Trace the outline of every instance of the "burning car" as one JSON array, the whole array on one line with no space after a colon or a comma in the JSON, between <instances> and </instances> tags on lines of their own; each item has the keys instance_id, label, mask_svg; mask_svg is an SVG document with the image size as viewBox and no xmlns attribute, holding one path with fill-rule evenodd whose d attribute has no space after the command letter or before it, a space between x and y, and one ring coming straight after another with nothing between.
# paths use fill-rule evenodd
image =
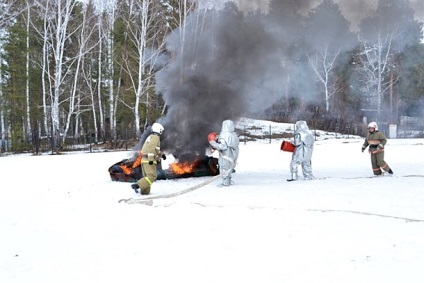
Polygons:
<instances>
[{"instance_id":1,"label":"burning car","mask_svg":"<svg viewBox=\"0 0 424 283\"><path fill-rule=\"evenodd\" d=\"M214 176L219 174L218 159L214 157L205 156L190 162L187 161L179 163L177 162L171 163L167 169L163 169L160 161L157 166L157 180L162 180L180 178L198 177L207 176ZM108 171L112 180L112 181L131 182L135 182L142 178L141 165L140 167L142 156L139 152L138 155L134 158L125 159L116 163L109 167Z\"/></svg>"}]
</instances>

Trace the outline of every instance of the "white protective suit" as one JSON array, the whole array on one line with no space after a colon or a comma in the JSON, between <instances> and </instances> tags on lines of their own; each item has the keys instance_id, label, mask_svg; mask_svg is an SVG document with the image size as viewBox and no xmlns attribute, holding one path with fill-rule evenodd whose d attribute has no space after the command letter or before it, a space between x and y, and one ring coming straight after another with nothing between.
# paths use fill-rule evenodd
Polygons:
<instances>
[{"instance_id":1,"label":"white protective suit","mask_svg":"<svg viewBox=\"0 0 424 283\"><path fill-rule=\"evenodd\" d=\"M313 179L312 169L311 164L311 159L313 151L314 139L314 135L309 129L305 121L297 121L294 135L294 139L293 143L295 147L290 165L291 178L289 181L297 179L298 165L301 165L304 179Z\"/></svg>"},{"instance_id":2,"label":"white protective suit","mask_svg":"<svg viewBox=\"0 0 424 283\"><path fill-rule=\"evenodd\" d=\"M210 141L211 146L219 151L218 165L219 165L220 174L222 177L222 185L227 186L231 185L231 174L236 165L239 153L239 138L235 132L235 128L233 120L225 120L222 124L222 128L217 141L213 140Z\"/></svg>"}]
</instances>

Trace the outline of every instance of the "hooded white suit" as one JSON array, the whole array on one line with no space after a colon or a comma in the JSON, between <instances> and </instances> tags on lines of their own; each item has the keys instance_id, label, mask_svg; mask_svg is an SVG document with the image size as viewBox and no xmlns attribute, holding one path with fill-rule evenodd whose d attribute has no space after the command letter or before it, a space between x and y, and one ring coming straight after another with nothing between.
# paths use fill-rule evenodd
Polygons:
<instances>
[{"instance_id":1,"label":"hooded white suit","mask_svg":"<svg viewBox=\"0 0 424 283\"><path fill-rule=\"evenodd\" d=\"M307 179L313 179L312 169L311 164L311 159L313 151L314 139L313 133L309 129L305 121L297 121L294 136L294 141L295 149L292 156L292 160L290 166L290 170L292 177L289 181L297 179L298 165L301 165L304 178Z\"/></svg>"},{"instance_id":2,"label":"hooded white suit","mask_svg":"<svg viewBox=\"0 0 424 283\"><path fill-rule=\"evenodd\" d=\"M222 177L222 185L227 186L231 185L231 174L236 165L239 153L239 139L235 132L235 128L233 120L225 120L222 124L222 128L217 142L213 140L210 141L211 146L219 151L219 157L218 161L220 173Z\"/></svg>"}]
</instances>

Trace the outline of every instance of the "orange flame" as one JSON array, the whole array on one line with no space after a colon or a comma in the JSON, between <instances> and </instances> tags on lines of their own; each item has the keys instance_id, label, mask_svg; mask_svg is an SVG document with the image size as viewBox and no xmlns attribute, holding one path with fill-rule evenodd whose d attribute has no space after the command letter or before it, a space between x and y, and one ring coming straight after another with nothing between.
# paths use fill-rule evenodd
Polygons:
<instances>
[{"instance_id":1,"label":"orange flame","mask_svg":"<svg viewBox=\"0 0 424 283\"><path fill-rule=\"evenodd\" d=\"M132 168L130 168L125 165L119 165L122 170L124 173L124 174L128 175L132 173L131 172Z\"/></svg>"},{"instance_id":2,"label":"orange flame","mask_svg":"<svg viewBox=\"0 0 424 283\"><path fill-rule=\"evenodd\" d=\"M139 154L139 155L135 161L132 166L132 168L136 168L136 167L140 166L142 158L141 150Z\"/></svg>"},{"instance_id":3,"label":"orange flame","mask_svg":"<svg viewBox=\"0 0 424 283\"><path fill-rule=\"evenodd\" d=\"M140 166L142 158L142 153L140 150L139 153L136 159L132 165L127 164L119 165L122 170L123 170L124 174L129 175L131 174L132 170L138 166Z\"/></svg>"},{"instance_id":4,"label":"orange flame","mask_svg":"<svg viewBox=\"0 0 424 283\"><path fill-rule=\"evenodd\" d=\"M193 163L186 162L182 163L173 163L169 165L172 171L177 174L182 175L180 174L192 173L194 170L196 164L195 162Z\"/></svg>"}]
</instances>

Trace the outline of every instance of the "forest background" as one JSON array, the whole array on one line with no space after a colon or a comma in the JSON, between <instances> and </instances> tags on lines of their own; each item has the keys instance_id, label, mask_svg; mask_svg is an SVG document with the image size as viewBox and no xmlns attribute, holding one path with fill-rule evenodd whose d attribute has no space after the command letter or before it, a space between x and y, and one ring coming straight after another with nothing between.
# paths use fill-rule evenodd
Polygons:
<instances>
[{"instance_id":1,"label":"forest background","mask_svg":"<svg viewBox=\"0 0 424 283\"><path fill-rule=\"evenodd\" d=\"M424 63L423 26L424 4L419 1L393 0L354 1L344 0L266 0L247 1L203 0L0 0L0 152L32 150L44 139L49 141L53 152L61 150L67 142L115 143L122 138L138 139L145 129L155 121L162 122L174 146L193 143L194 133L204 139L211 130L219 131L222 120L248 117L290 123L302 118L316 129L361 135L368 121L375 120L384 128L391 124L418 129L417 138L424 134Z\"/></svg>"}]
</instances>

